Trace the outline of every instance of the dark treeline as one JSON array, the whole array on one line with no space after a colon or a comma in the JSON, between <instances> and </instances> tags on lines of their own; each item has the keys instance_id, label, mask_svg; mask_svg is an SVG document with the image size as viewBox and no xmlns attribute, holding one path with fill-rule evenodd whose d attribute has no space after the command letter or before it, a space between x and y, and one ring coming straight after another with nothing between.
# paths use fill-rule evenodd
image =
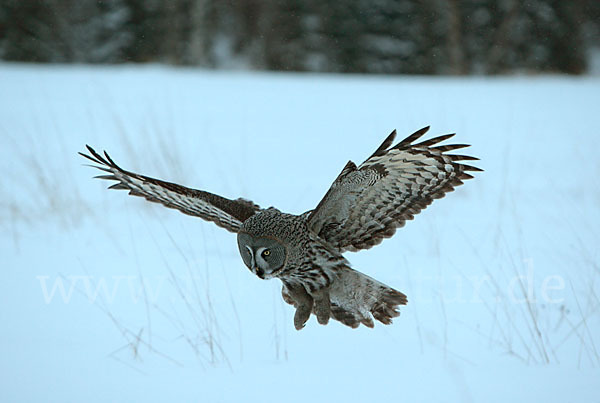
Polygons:
<instances>
[{"instance_id":1,"label":"dark treeline","mask_svg":"<svg viewBox=\"0 0 600 403\"><path fill-rule=\"evenodd\" d=\"M437 74L495 74L513 72L560 72L577 74L585 72L587 52L591 47L600 46L600 1L594 0L246 0L235 1L215 0L0 0L0 56L3 60L60 63L98 63L153 62L221 68L241 68L279 70L376 73Z\"/></svg>"}]
</instances>

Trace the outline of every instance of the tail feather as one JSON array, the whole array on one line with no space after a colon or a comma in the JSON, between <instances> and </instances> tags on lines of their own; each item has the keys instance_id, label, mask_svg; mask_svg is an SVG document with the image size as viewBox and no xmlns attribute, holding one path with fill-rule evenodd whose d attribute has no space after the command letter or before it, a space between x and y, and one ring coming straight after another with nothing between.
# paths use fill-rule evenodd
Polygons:
<instances>
[{"instance_id":1,"label":"tail feather","mask_svg":"<svg viewBox=\"0 0 600 403\"><path fill-rule=\"evenodd\" d=\"M347 267L337 273L337 277L330 288L330 297L332 305L332 314L335 319L355 329L361 323L368 327L374 327L373 318L386 325L392 323L392 318L399 316L398 305L407 305L407 299L405 295L366 275Z\"/></svg>"},{"instance_id":2,"label":"tail feather","mask_svg":"<svg viewBox=\"0 0 600 403\"><path fill-rule=\"evenodd\" d=\"M356 328L362 324L370 328L374 327L373 318L387 325L392 323L392 318L399 316L398 306L407 304L407 296L370 277L348 267L345 267L336 273L336 278L331 285L329 291L331 306L331 317L349 327ZM285 302L296 307L297 303L289 294L284 283L282 290L282 295Z\"/></svg>"},{"instance_id":3,"label":"tail feather","mask_svg":"<svg viewBox=\"0 0 600 403\"><path fill-rule=\"evenodd\" d=\"M374 305L371 312L377 320L385 324L392 324L392 318L400 315L400 312L395 308L399 305L407 305L407 299L405 295L393 289L389 288L383 292L383 298Z\"/></svg>"},{"instance_id":4,"label":"tail feather","mask_svg":"<svg viewBox=\"0 0 600 403\"><path fill-rule=\"evenodd\" d=\"M356 315L340 306L332 302L331 307L331 314L334 319L352 328L358 328L361 322L357 319ZM373 327L372 320L370 327Z\"/></svg>"}]
</instances>

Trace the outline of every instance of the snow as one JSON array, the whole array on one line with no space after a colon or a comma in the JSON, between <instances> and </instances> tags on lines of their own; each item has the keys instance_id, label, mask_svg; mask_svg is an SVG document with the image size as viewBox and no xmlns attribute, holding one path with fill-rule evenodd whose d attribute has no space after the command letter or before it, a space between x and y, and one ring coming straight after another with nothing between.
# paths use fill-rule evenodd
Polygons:
<instances>
[{"instance_id":1,"label":"snow","mask_svg":"<svg viewBox=\"0 0 600 403\"><path fill-rule=\"evenodd\" d=\"M0 401L33 401L343 401L597 401L600 360L599 173L600 77L527 76L495 78L384 77L207 71L161 67L57 67L5 64L0 65L0 169L0 251L2 270L0 316L5 326L0 334ZM314 207L349 158L358 163L371 154L393 128L404 135L431 124L431 135L457 132L455 142L473 144L466 152L482 159L475 164L486 170L417 216L389 240L371 250L346 254L354 267L407 294L410 302L391 326L352 330L334 322L320 327L313 316L300 333L293 329L293 309L281 301L279 281L262 281L247 271L238 254L234 235L210 224L106 188L77 153L87 144L106 150L124 168L235 198L240 196L296 214Z\"/></svg>"}]
</instances>

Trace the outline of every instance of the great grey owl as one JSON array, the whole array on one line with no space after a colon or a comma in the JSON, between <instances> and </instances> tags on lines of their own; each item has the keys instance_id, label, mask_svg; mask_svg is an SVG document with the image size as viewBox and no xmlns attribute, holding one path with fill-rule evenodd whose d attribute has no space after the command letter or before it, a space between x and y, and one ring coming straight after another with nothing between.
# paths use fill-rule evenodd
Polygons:
<instances>
[{"instance_id":1,"label":"great grey owl","mask_svg":"<svg viewBox=\"0 0 600 403\"><path fill-rule=\"evenodd\" d=\"M382 242L434 200L442 197L471 176L465 171L479 171L481 169L459 162L478 158L446 153L467 146L463 144L437 145L454 134L443 135L413 145L430 127L424 127L392 147L396 132L392 132L369 158L358 167L352 161L348 162L316 208L300 215L286 214L273 207L264 209L250 201L241 198L234 200L130 172L120 168L105 151L103 156L87 145L90 155L79 153L100 166L93 166L110 174L97 177L118 182L108 188L128 190L131 195L140 196L190 215L200 217L237 234L239 252L245 265L261 279L279 278L283 282L282 291L283 299L296 308L294 323L296 329L301 330L313 312L320 324L326 324L332 318L354 329L361 324L374 327L373 317L384 324L391 324L392 318L399 315L398 306L407 304L406 295L372 278L352 269L342 252L367 249Z\"/></svg>"}]
</instances>

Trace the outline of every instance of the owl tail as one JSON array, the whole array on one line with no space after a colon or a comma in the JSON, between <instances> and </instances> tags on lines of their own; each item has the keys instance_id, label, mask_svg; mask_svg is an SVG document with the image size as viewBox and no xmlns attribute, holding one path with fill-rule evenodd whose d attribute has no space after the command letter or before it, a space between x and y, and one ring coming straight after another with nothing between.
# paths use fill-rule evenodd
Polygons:
<instances>
[{"instance_id":1,"label":"owl tail","mask_svg":"<svg viewBox=\"0 0 600 403\"><path fill-rule=\"evenodd\" d=\"M398 305L407 305L407 296L370 277L347 267L336 273L337 277L331 285L329 291L331 303L331 314L333 318L350 327L357 328L361 323L370 328L374 327L373 317L384 324L392 324L392 318L399 316Z\"/></svg>"}]
</instances>

